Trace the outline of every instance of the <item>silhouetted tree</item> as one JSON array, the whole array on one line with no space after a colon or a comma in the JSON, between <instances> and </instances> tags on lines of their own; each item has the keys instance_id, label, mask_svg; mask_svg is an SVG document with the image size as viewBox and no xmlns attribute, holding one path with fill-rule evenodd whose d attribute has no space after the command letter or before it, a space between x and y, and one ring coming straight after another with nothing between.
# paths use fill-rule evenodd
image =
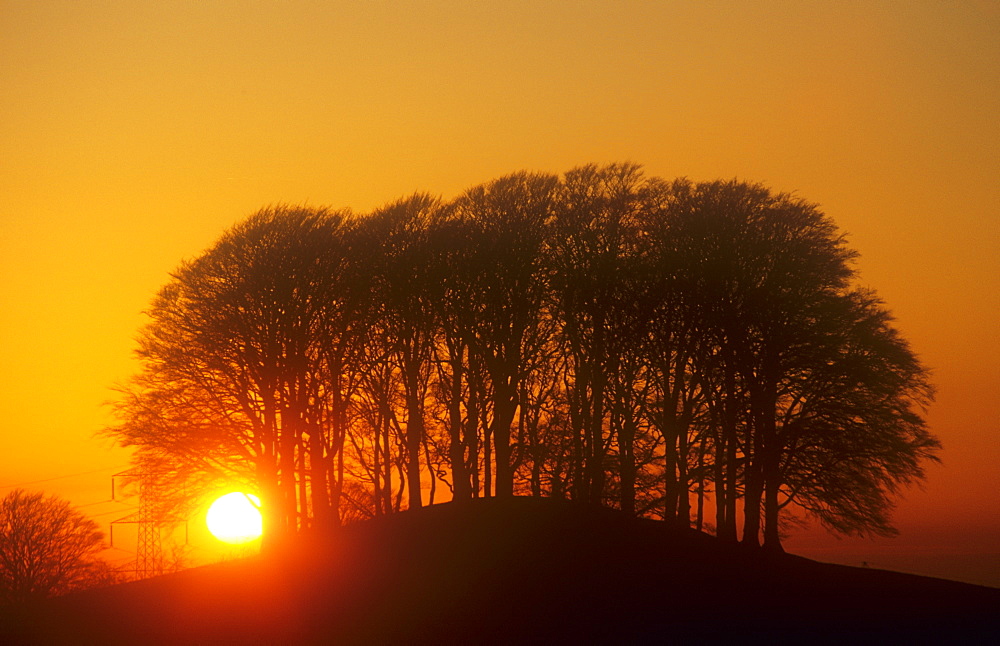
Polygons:
<instances>
[{"instance_id":1,"label":"silhouetted tree","mask_svg":"<svg viewBox=\"0 0 1000 646\"><path fill-rule=\"evenodd\" d=\"M516 466L512 440L512 426L521 403L524 383L537 362L538 354L545 342L544 333L549 329L541 324L548 286L544 263L544 247L547 222L551 215L558 179L552 176L521 173L508 176L469 190L455 203L455 216L473 224L475 262L463 265L471 274L465 279L471 288L470 300L464 305L473 312L468 339L469 348L485 369L492 386L490 437L495 451L496 473L495 494L500 497L513 495Z\"/></svg>"},{"instance_id":2,"label":"silhouetted tree","mask_svg":"<svg viewBox=\"0 0 1000 646\"><path fill-rule=\"evenodd\" d=\"M716 534L736 542L742 506L742 541L778 549L783 510L796 507L838 532L888 533L892 495L917 477L939 446L925 428L921 411L932 395L925 370L893 327L890 315L873 294L852 288L854 255L831 219L809 202L747 182L671 182L645 177L637 164L574 168L562 177L520 172L474 187L449 203L418 193L359 217L321 209L266 209L230 230L209 251L180 268L156 298L140 340L141 370L116 403L121 422L108 432L136 450L136 461L149 475L159 503L174 506L182 489L200 491L236 477L256 484L263 494L269 532L281 533L422 506L444 485L455 499L521 493L575 498L702 529L714 506Z\"/></svg>"},{"instance_id":3,"label":"silhouetted tree","mask_svg":"<svg viewBox=\"0 0 1000 646\"><path fill-rule=\"evenodd\" d=\"M694 361L709 349L698 315L703 293L684 273L687 250L679 246L671 203L674 198L673 186L659 180L652 180L647 189L648 205L641 214L639 237L642 241L645 291L647 295L646 315L648 319L642 335L641 353L647 363L645 378L646 390L644 415L649 425L660 437L663 455L663 513L665 519L687 525L690 517L688 492L692 475L688 464L692 456L705 453L692 453L691 446L695 439L705 442L705 433L698 433L693 424L705 408L705 382L698 378Z\"/></svg>"},{"instance_id":4,"label":"silhouetted tree","mask_svg":"<svg viewBox=\"0 0 1000 646\"><path fill-rule=\"evenodd\" d=\"M472 354L470 347L474 342L477 317L475 275L480 264L478 248L481 229L473 220L456 216L453 209L451 216L441 222L433 233L437 274L441 282L440 302L436 311L438 340L434 348L435 381L434 396L441 409L446 438L446 448L453 498L457 500L466 500L479 495L480 404L488 399L483 389L479 356Z\"/></svg>"},{"instance_id":5,"label":"silhouetted tree","mask_svg":"<svg viewBox=\"0 0 1000 646\"><path fill-rule=\"evenodd\" d=\"M631 255L637 214L642 208L640 190L643 180L640 168L632 164L617 164L604 167L586 166L571 170L565 176L552 232L553 264L553 288L558 305L563 337L572 375L569 398L569 414L578 450L574 475L574 497L596 503L603 502L608 438L605 433L606 407L612 363L617 363L615 340L617 335L630 333L623 326L626 317L620 308L636 298L624 276L634 259Z\"/></svg>"},{"instance_id":6,"label":"silhouetted tree","mask_svg":"<svg viewBox=\"0 0 1000 646\"><path fill-rule=\"evenodd\" d=\"M431 239L434 221L443 215L440 200L417 194L376 210L364 222L370 253L374 255L373 297L376 302L374 324L379 333L375 353L391 366L383 385L387 390L376 395L388 406L397 386L402 395L402 405L391 413L404 428L405 473L409 509L422 507L420 456L426 431L426 409L432 373L430 363L435 340L435 309L441 300L441 284L435 273L435 261Z\"/></svg>"},{"instance_id":7,"label":"silhouetted tree","mask_svg":"<svg viewBox=\"0 0 1000 646\"><path fill-rule=\"evenodd\" d=\"M892 496L901 486L923 477L922 463L935 459L940 443L928 433L921 413L933 395L926 370L891 324L891 317L873 292L858 290L834 297L817 323L817 333L799 351L801 362L779 387L775 440L780 448L778 472L767 482L765 538L774 546L778 541L779 510L790 504L798 505L837 533L894 535L889 516L893 505Z\"/></svg>"},{"instance_id":8,"label":"silhouetted tree","mask_svg":"<svg viewBox=\"0 0 1000 646\"><path fill-rule=\"evenodd\" d=\"M762 186L732 181L697 184L675 182L674 192L675 229L695 256L687 271L699 272L694 283L705 291L704 331L712 331L729 381L737 377L747 390L749 405L743 441L744 524L742 541L757 545L761 524L761 509L767 483L777 480L782 450L775 431L779 385L794 368L800 347L808 347L808 335L824 297L844 290L853 273L848 263L855 254L846 247L833 222L812 205L784 194L773 194Z\"/></svg>"},{"instance_id":9,"label":"silhouetted tree","mask_svg":"<svg viewBox=\"0 0 1000 646\"><path fill-rule=\"evenodd\" d=\"M139 447L138 460L148 467L172 467L172 473L214 473L217 478L243 477L256 483L264 503L266 536L295 532L301 519L336 517L338 474L327 466L343 451L344 368L349 365L352 315L343 310L357 307L358 276L346 268L359 253L348 245L351 223L347 214L317 210L280 208L264 210L228 231L213 248L192 262L183 264L153 302L137 353L144 366L117 405L121 424L108 430L124 444Z\"/></svg>"},{"instance_id":10,"label":"silhouetted tree","mask_svg":"<svg viewBox=\"0 0 1000 646\"><path fill-rule=\"evenodd\" d=\"M74 509L68 502L57 497L15 489L0 499L0 595L5 602L20 602L35 598L47 597L97 585L115 580L111 569L98 555L104 549L103 536L95 522Z\"/></svg>"}]
</instances>

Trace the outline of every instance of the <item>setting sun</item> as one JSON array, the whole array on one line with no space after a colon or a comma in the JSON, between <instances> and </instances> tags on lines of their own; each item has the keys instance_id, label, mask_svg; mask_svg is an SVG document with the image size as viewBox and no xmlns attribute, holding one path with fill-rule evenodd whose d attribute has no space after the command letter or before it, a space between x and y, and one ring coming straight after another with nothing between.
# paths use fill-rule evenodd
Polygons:
<instances>
[{"instance_id":1,"label":"setting sun","mask_svg":"<svg viewBox=\"0 0 1000 646\"><path fill-rule=\"evenodd\" d=\"M262 517L260 511L260 501L256 495L239 492L233 492L222 496L214 501L207 512L206 523L211 534L221 541L233 544L237 544L249 542L259 538L262 532Z\"/></svg>"}]
</instances>

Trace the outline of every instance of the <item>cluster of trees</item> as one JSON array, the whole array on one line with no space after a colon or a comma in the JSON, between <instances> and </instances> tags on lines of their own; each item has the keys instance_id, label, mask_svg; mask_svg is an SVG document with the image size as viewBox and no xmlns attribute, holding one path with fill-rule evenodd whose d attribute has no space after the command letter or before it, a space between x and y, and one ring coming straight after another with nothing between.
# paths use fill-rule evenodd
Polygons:
<instances>
[{"instance_id":1,"label":"cluster of trees","mask_svg":"<svg viewBox=\"0 0 1000 646\"><path fill-rule=\"evenodd\" d=\"M195 493L241 477L262 494L268 538L449 499L527 495L571 498L712 531L726 539L777 548L792 506L839 532L886 534L894 493L918 477L939 446L921 417L932 395L926 371L894 327L889 313L873 292L854 286L853 253L833 222L812 203L750 183L669 181L647 176L634 164L578 167L560 176L519 172L473 188L451 202L418 194L362 215L337 210L288 207L266 208L226 232L212 248L179 268L157 296L139 340L140 372L121 391L111 435L136 450L135 461L156 480L158 502L176 509L196 502Z\"/></svg>"},{"instance_id":2,"label":"cluster of trees","mask_svg":"<svg viewBox=\"0 0 1000 646\"><path fill-rule=\"evenodd\" d=\"M0 603L14 603L52 596L80 589L109 584L118 581L118 576L109 564L100 558L100 552L104 549L103 536L96 523L75 509L66 501L57 497L15 489L0 499Z\"/></svg>"}]
</instances>

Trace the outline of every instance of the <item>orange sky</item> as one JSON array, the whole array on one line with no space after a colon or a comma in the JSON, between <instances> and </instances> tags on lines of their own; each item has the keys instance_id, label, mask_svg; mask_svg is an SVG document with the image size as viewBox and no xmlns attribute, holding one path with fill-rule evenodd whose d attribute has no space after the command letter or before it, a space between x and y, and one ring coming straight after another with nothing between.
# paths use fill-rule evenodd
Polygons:
<instances>
[{"instance_id":1,"label":"orange sky","mask_svg":"<svg viewBox=\"0 0 1000 646\"><path fill-rule=\"evenodd\" d=\"M587 162L636 161L659 177L742 178L820 202L859 250L862 282L877 289L898 317L898 325L933 371L940 395L928 418L945 446L943 467L932 467L924 491L911 490L896 516L903 536L888 542L831 541L807 535L790 542L792 551L890 565L889 553L978 554L1000 587L1000 334L1000 6L995 2L601 2L585 0L505 2L71 2L0 0L0 407L3 411L0 494L21 483L63 495L107 521L124 508L108 503L110 474L126 465L128 456L92 435L108 421L109 387L136 370L130 355L143 310L176 264L208 247L226 227L267 203L285 202L367 209L419 189L449 197L476 183L519 169L559 172Z\"/></svg>"}]
</instances>

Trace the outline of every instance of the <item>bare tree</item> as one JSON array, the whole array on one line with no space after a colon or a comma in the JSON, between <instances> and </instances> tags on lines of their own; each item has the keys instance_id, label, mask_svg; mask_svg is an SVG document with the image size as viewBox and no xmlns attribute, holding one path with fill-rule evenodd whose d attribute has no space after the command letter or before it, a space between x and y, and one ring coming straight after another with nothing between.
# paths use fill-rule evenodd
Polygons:
<instances>
[{"instance_id":1,"label":"bare tree","mask_svg":"<svg viewBox=\"0 0 1000 646\"><path fill-rule=\"evenodd\" d=\"M852 289L854 255L831 219L811 203L746 182L663 182L630 163L575 168L562 177L520 172L474 187L449 204L419 193L359 217L321 209L266 209L227 232L211 250L180 268L154 302L138 351L144 366L117 403L122 422L108 431L135 451L163 502L186 485L196 491L222 479L242 478L259 486L269 514L267 526L279 533L422 506L444 485L456 499L519 493L570 497L702 528L714 504L717 535L736 542L742 502L742 541L779 549L782 511L796 505L836 531L888 533L892 494L920 475L939 445L925 429L922 412L931 395L926 374L873 294Z\"/></svg>"},{"instance_id":2,"label":"bare tree","mask_svg":"<svg viewBox=\"0 0 1000 646\"><path fill-rule=\"evenodd\" d=\"M606 406L614 364L619 363L616 343L635 321L624 315L622 308L634 306L636 284L628 281L629 268L635 259L633 252L638 213L644 206L641 193L644 180L639 166L631 164L615 164L604 167L586 166L569 171L564 178L552 234L553 264L553 288L558 305L565 348L569 355L572 376L569 395L570 415L578 449L574 479L574 497L597 504L604 501L607 450L610 440L606 433Z\"/></svg>"},{"instance_id":3,"label":"bare tree","mask_svg":"<svg viewBox=\"0 0 1000 646\"><path fill-rule=\"evenodd\" d=\"M57 497L15 489L0 500L0 594L6 602L18 602L61 594L74 590L93 586L105 580L112 580L111 569L98 555L104 549L103 536L96 523L71 507L68 502Z\"/></svg>"},{"instance_id":4,"label":"bare tree","mask_svg":"<svg viewBox=\"0 0 1000 646\"><path fill-rule=\"evenodd\" d=\"M490 435L495 451L497 497L513 495L517 456L513 453L512 428L518 412L524 382L536 363L547 329L542 323L547 286L544 264L544 247L547 222L552 212L557 180L554 176L521 173L507 176L469 190L455 203L456 216L474 225L475 263L467 263L472 300L466 305L474 314L470 327L469 348L485 368L492 386Z\"/></svg>"},{"instance_id":5,"label":"bare tree","mask_svg":"<svg viewBox=\"0 0 1000 646\"><path fill-rule=\"evenodd\" d=\"M377 279L373 282L374 313L372 321L379 333L374 352L390 367L383 384L388 390L375 396L388 406L397 387L402 394L402 406L385 413L404 427L405 471L408 506L414 509L422 506L421 450L427 428L426 409L432 375L430 363L436 338L436 309L441 301L442 284L435 274L436 266L431 239L434 223L443 216L443 204L434 197L417 194L378 209L366 218L363 227L369 243L369 253L375 256L373 268Z\"/></svg>"},{"instance_id":6,"label":"bare tree","mask_svg":"<svg viewBox=\"0 0 1000 646\"><path fill-rule=\"evenodd\" d=\"M935 460L940 443L928 433L922 413L934 394L925 369L893 326L890 314L871 291L855 290L831 299L811 341L798 351L801 360L780 384L775 434L780 450L778 472L768 481L765 499L765 539L775 546L778 541L779 512L788 505L797 505L837 533L894 535L889 515L893 507L892 496L903 486L923 477L923 463Z\"/></svg>"},{"instance_id":7,"label":"bare tree","mask_svg":"<svg viewBox=\"0 0 1000 646\"><path fill-rule=\"evenodd\" d=\"M153 303L137 352L143 366L118 403L119 424L107 430L122 443L139 447L138 460L151 471L183 476L248 479L256 485L264 502L266 538L292 533L312 518L336 518L338 473L328 465L342 452L344 437L345 367L350 356L356 277L346 267L359 254L347 245L351 224L348 214L321 210L279 208L263 210L226 233L215 246L194 261L183 264Z\"/></svg>"}]
</instances>

